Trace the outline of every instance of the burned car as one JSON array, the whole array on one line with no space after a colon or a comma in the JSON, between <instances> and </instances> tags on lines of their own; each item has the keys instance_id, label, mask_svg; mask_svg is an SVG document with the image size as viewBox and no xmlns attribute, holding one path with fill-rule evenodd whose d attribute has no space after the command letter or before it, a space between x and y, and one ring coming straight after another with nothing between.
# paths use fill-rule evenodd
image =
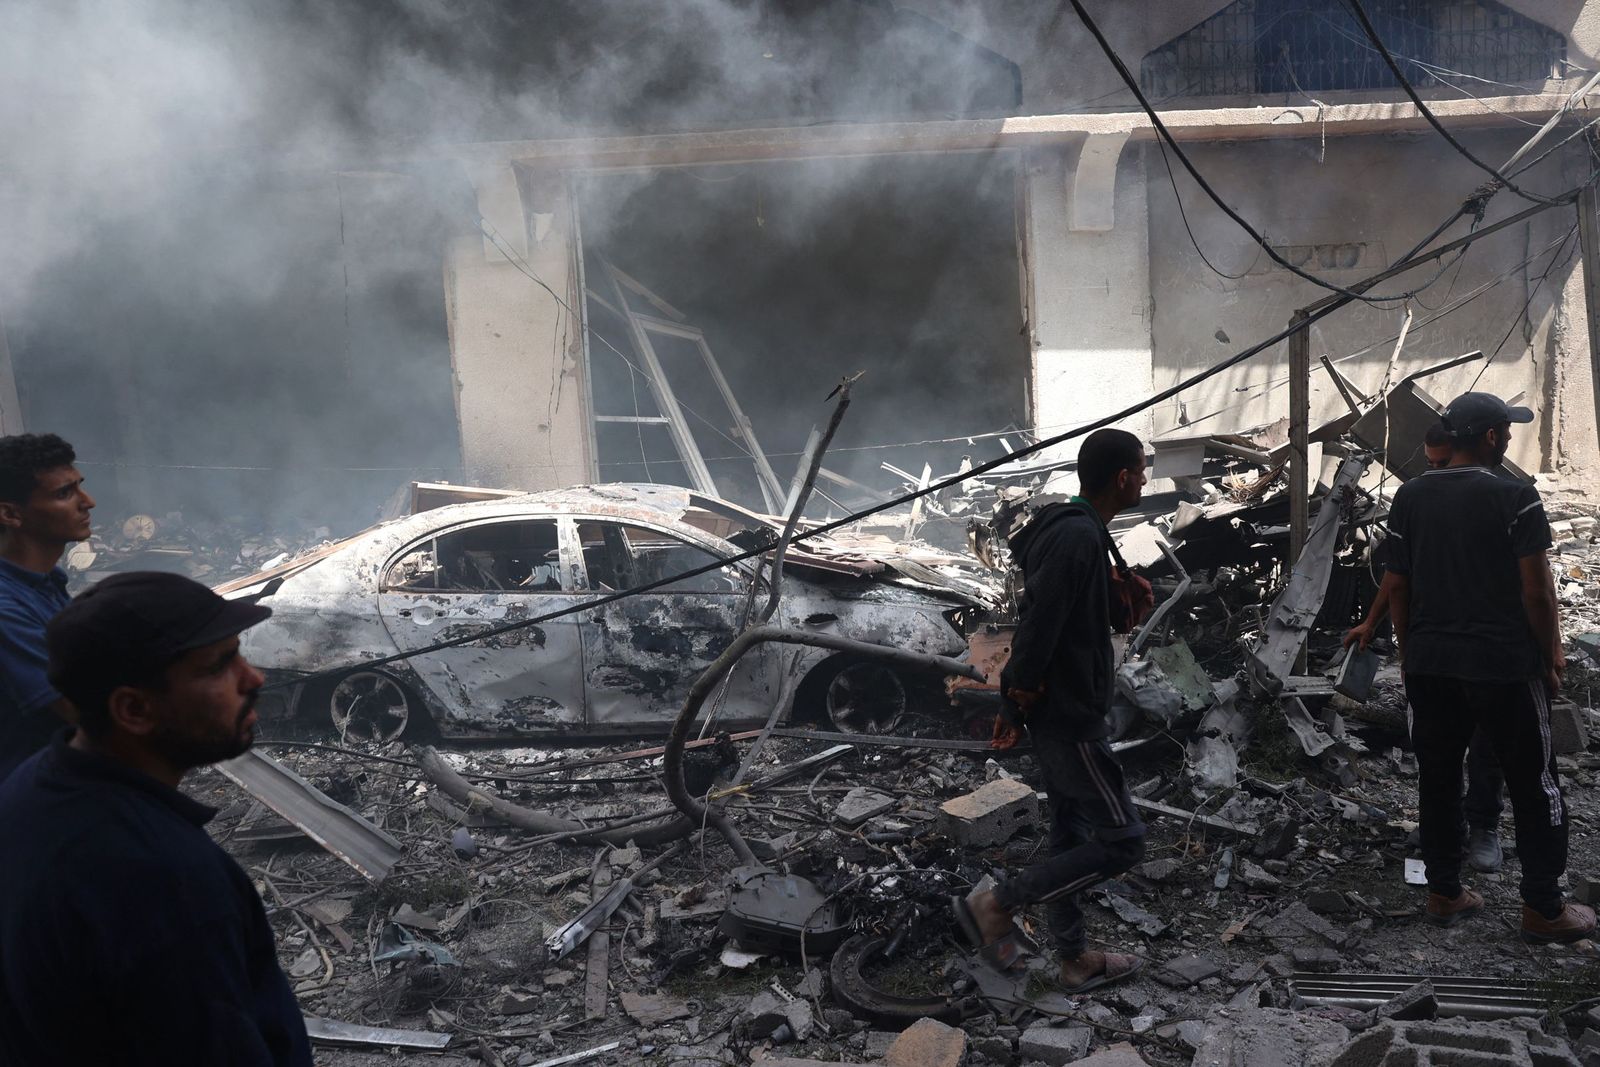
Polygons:
<instances>
[{"instance_id":1,"label":"burned car","mask_svg":"<svg viewBox=\"0 0 1600 1067\"><path fill-rule=\"evenodd\" d=\"M219 587L226 597L258 597L274 617L243 635L243 652L267 673L277 711L331 722L345 736L388 739L407 731L467 737L665 733L693 681L739 633L747 617L752 581L758 608L770 591L754 560L733 562L743 549L774 539L777 521L683 489L652 485L606 485L447 505L393 520L278 567ZM996 595L979 570L895 546L837 541L793 546L785 566L780 606L771 623L936 654L957 656L967 648L964 628ZM938 680L912 678L881 664L806 646L763 645L738 661L716 700L719 725L760 724L781 703L782 715L813 714L846 731L885 730L907 706L907 691ZM544 615L720 561L722 565L657 589L475 641L368 669L363 663Z\"/></svg>"}]
</instances>

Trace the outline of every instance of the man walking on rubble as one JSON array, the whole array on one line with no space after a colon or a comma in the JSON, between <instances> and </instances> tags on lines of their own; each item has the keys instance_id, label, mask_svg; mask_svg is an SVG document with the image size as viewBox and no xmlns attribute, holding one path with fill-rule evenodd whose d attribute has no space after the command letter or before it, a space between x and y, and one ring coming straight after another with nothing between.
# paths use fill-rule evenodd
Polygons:
<instances>
[{"instance_id":1,"label":"man walking on rubble","mask_svg":"<svg viewBox=\"0 0 1600 1067\"><path fill-rule=\"evenodd\" d=\"M77 710L78 728L61 730L47 748L26 760L0 787L0 1063L46 1067L114 1064L171 1067L312 1067L304 1020L277 960L273 933L251 880L202 828L215 812L177 789L186 771L240 755L252 745L260 673L240 655L238 634L271 615L253 602L224 600L189 578L165 573L129 572L108 577L72 601L48 626L49 677Z\"/></svg>"},{"instance_id":2,"label":"man walking on rubble","mask_svg":"<svg viewBox=\"0 0 1600 1067\"><path fill-rule=\"evenodd\" d=\"M58 436L25 434L0 438L0 780L32 753L38 751L71 715L71 708L46 678L45 628L48 621L68 603L67 576L59 564L68 544L90 537L90 512L96 504L83 488L84 479L75 466L74 449Z\"/></svg>"},{"instance_id":3,"label":"man walking on rubble","mask_svg":"<svg viewBox=\"0 0 1600 1067\"><path fill-rule=\"evenodd\" d=\"M1493 751L1493 743L1481 721L1473 735L1467 752L1466 787L1463 805L1467 840L1466 862L1477 871L1487 873L1498 871L1504 859L1498 828L1503 809L1503 777ZM1378 627L1388 617L1391 592L1397 577L1386 571L1368 614L1362 623L1350 629L1343 638L1344 648L1356 643L1363 652L1367 649ZM1436 423L1425 433L1424 450L1428 469L1441 469L1449 465L1453 453L1450 436L1441 423Z\"/></svg>"},{"instance_id":4,"label":"man walking on rubble","mask_svg":"<svg viewBox=\"0 0 1600 1067\"><path fill-rule=\"evenodd\" d=\"M1103 428L1084 440L1077 460L1081 494L1067 504L1046 506L1010 543L1024 579L1018 625L1001 682L1007 707L996 727L996 747L1011 747L1025 722L1046 787L1050 819L1050 856L988 889L952 901L965 932L991 962L1007 968L1021 953L1012 916L1027 905L1045 904L1061 964L1061 981L1067 993L1081 993L1132 976L1144 963L1136 956L1089 949L1078 893L1126 870L1142 859L1145 832L1106 739L1114 675L1111 627L1128 631L1150 605L1149 586L1120 565L1114 576L1107 556L1115 552L1106 524L1119 512L1138 503L1146 480L1144 448L1134 434Z\"/></svg>"},{"instance_id":5,"label":"man walking on rubble","mask_svg":"<svg viewBox=\"0 0 1600 1067\"><path fill-rule=\"evenodd\" d=\"M1481 724L1489 734L1511 797L1521 867L1521 937L1529 943L1567 943L1590 936L1597 924L1592 908L1564 901L1558 883L1568 860L1568 816L1551 747L1549 700L1561 687L1564 664L1554 583L1546 556L1552 537L1538 493L1532 486L1499 478L1489 470L1502 462L1509 444L1511 423L1531 423L1534 413L1486 393L1468 392L1452 401L1442 419L1451 436L1452 457L1445 468L1427 471L1398 488L1390 513L1387 569L1394 577L1389 601L1412 715L1412 740L1419 764L1420 833L1429 891L1424 916L1436 925L1451 926L1482 909L1483 896L1461 885L1462 760L1474 731Z\"/></svg>"}]
</instances>

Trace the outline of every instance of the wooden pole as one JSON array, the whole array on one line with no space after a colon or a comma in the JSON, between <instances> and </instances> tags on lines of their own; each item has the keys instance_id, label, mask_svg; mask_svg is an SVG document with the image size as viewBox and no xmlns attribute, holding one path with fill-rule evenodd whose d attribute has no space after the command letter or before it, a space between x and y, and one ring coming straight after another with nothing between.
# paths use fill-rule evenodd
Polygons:
<instances>
[{"instance_id":1,"label":"wooden pole","mask_svg":"<svg viewBox=\"0 0 1600 1067\"><path fill-rule=\"evenodd\" d=\"M1577 205L1583 272L1594 402L1596 409L1596 433L1600 436L1600 219L1596 218L1600 210L1600 198L1593 183L1581 190Z\"/></svg>"}]
</instances>

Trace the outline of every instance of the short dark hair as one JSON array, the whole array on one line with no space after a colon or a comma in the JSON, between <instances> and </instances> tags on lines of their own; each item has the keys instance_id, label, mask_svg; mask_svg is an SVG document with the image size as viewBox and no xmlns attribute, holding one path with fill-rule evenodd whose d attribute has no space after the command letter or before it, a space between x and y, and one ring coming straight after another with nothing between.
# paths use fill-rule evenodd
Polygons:
<instances>
[{"instance_id":1,"label":"short dark hair","mask_svg":"<svg viewBox=\"0 0 1600 1067\"><path fill-rule=\"evenodd\" d=\"M0 437L0 501L17 504L25 504L37 487L37 476L43 472L71 465L77 457L71 445L55 434L22 434Z\"/></svg>"},{"instance_id":2,"label":"short dark hair","mask_svg":"<svg viewBox=\"0 0 1600 1067\"><path fill-rule=\"evenodd\" d=\"M1435 423L1426 430L1424 441L1425 447L1436 447L1449 446L1452 442L1452 438L1449 432L1442 423Z\"/></svg>"},{"instance_id":3,"label":"short dark hair","mask_svg":"<svg viewBox=\"0 0 1600 1067\"><path fill-rule=\"evenodd\" d=\"M1102 428L1089 435L1080 447L1078 458L1078 473L1082 492L1087 496L1105 491L1123 470L1136 470L1141 467L1144 455L1143 445L1134 434L1116 428Z\"/></svg>"}]
</instances>

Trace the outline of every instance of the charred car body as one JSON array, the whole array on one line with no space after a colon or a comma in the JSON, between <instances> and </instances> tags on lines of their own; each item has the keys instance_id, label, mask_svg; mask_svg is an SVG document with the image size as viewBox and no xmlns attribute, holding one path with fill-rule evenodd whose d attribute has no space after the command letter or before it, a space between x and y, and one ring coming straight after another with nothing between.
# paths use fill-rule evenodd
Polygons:
<instances>
[{"instance_id":1,"label":"charred car body","mask_svg":"<svg viewBox=\"0 0 1600 1067\"><path fill-rule=\"evenodd\" d=\"M336 729L353 736L390 738L411 727L466 737L664 733L693 681L743 628L753 580L758 606L769 592L754 560L728 563L665 587L476 641L373 668L361 663L544 615L716 562L775 536L775 522L722 501L667 486L612 484L446 506L396 519L277 568L218 588L227 596L257 596L275 615L245 635L244 651L268 676L289 713L310 717L330 716ZM775 624L942 655L958 655L967 648L962 619L991 605L998 590L974 567L896 547L824 542L790 549ZM763 723L773 709L825 714L840 730L886 730L906 705L906 689L930 680L903 677L892 668L809 648L766 646L737 663L721 696L719 725Z\"/></svg>"}]
</instances>

